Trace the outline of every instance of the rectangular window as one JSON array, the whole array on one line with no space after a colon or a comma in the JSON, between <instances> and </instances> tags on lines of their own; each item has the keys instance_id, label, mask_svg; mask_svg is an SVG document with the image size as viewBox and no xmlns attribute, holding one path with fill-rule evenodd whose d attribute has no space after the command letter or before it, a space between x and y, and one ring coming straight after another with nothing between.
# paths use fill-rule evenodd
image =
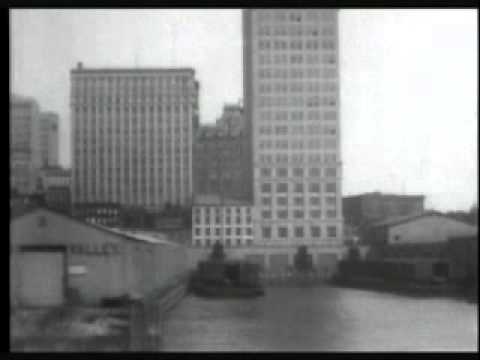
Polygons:
<instances>
[{"instance_id":1,"label":"rectangular window","mask_svg":"<svg viewBox=\"0 0 480 360\"><path fill-rule=\"evenodd\" d=\"M277 211L277 217L280 219L287 219L288 217L288 211L286 210L281 210Z\"/></svg>"},{"instance_id":2,"label":"rectangular window","mask_svg":"<svg viewBox=\"0 0 480 360\"><path fill-rule=\"evenodd\" d=\"M262 177L270 177L271 175L271 168L261 168L261 171L260 172Z\"/></svg>"},{"instance_id":3,"label":"rectangular window","mask_svg":"<svg viewBox=\"0 0 480 360\"><path fill-rule=\"evenodd\" d=\"M304 189L304 187L302 183L298 183L294 184L294 192L297 193L303 193Z\"/></svg>"},{"instance_id":4,"label":"rectangular window","mask_svg":"<svg viewBox=\"0 0 480 360\"><path fill-rule=\"evenodd\" d=\"M276 189L278 193L283 193L288 192L288 184L286 183L278 183Z\"/></svg>"},{"instance_id":5,"label":"rectangular window","mask_svg":"<svg viewBox=\"0 0 480 360\"><path fill-rule=\"evenodd\" d=\"M294 200L294 205L295 205L299 206L304 205L304 198L302 197L295 197Z\"/></svg>"},{"instance_id":6,"label":"rectangular window","mask_svg":"<svg viewBox=\"0 0 480 360\"><path fill-rule=\"evenodd\" d=\"M336 210L327 210L327 218L336 218Z\"/></svg>"},{"instance_id":7,"label":"rectangular window","mask_svg":"<svg viewBox=\"0 0 480 360\"><path fill-rule=\"evenodd\" d=\"M314 237L320 237L321 235L321 230L320 226L311 226L311 236Z\"/></svg>"},{"instance_id":8,"label":"rectangular window","mask_svg":"<svg viewBox=\"0 0 480 360\"><path fill-rule=\"evenodd\" d=\"M239 228L236 228L236 235L241 235L242 231L241 230L243 229Z\"/></svg>"},{"instance_id":9,"label":"rectangular window","mask_svg":"<svg viewBox=\"0 0 480 360\"><path fill-rule=\"evenodd\" d=\"M327 233L328 237L335 238L337 235L337 227L335 226L328 226L327 229Z\"/></svg>"},{"instance_id":10,"label":"rectangular window","mask_svg":"<svg viewBox=\"0 0 480 360\"><path fill-rule=\"evenodd\" d=\"M299 219L300 219L304 218L304 211L302 210L295 210L294 213L294 218Z\"/></svg>"},{"instance_id":11,"label":"rectangular window","mask_svg":"<svg viewBox=\"0 0 480 360\"><path fill-rule=\"evenodd\" d=\"M310 217L314 219L317 219L321 217L321 211L319 210L311 210L310 213Z\"/></svg>"},{"instance_id":12,"label":"rectangular window","mask_svg":"<svg viewBox=\"0 0 480 360\"><path fill-rule=\"evenodd\" d=\"M269 183L262 183L261 188L261 192L264 193L270 193L272 191L271 184Z\"/></svg>"},{"instance_id":13,"label":"rectangular window","mask_svg":"<svg viewBox=\"0 0 480 360\"><path fill-rule=\"evenodd\" d=\"M321 174L321 172L319 168L310 168L309 171L309 175L312 177L319 177Z\"/></svg>"},{"instance_id":14,"label":"rectangular window","mask_svg":"<svg viewBox=\"0 0 480 360\"><path fill-rule=\"evenodd\" d=\"M294 230L294 234L296 238L303 238L304 236L304 228L302 227L295 227Z\"/></svg>"},{"instance_id":15,"label":"rectangular window","mask_svg":"<svg viewBox=\"0 0 480 360\"><path fill-rule=\"evenodd\" d=\"M287 177L288 175L288 169L284 168L278 168L276 173L277 173L278 178L279 177Z\"/></svg>"},{"instance_id":16,"label":"rectangular window","mask_svg":"<svg viewBox=\"0 0 480 360\"><path fill-rule=\"evenodd\" d=\"M279 227L278 230L278 237L281 238L287 238L288 236L288 228L286 227Z\"/></svg>"},{"instance_id":17,"label":"rectangular window","mask_svg":"<svg viewBox=\"0 0 480 360\"><path fill-rule=\"evenodd\" d=\"M269 197L262 197L262 205L267 206L271 205L272 201L273 200Z\"/></svg>"},{"instance_id":18,"label":"rectangular window","mask_svg":"<svg viewBox=\"0 0 480 360\"><path fill-rule=\"evenodd\" d=\"M304 168L294 168L293 171L293 175L297 177L303 177L304 172L303 169Z\"/></svg>"},{"instance_id":19,"label":"rectangular window","mask_svg":"<svg viewBox=\"0 0 480 360\"><path fill-rule=\"evenodd\" d=\"M314 197L310 197L310 204L313 205L319 205L321 204L321 200L320 197L316 196Z\"/></svg>"},{"instance_id":20,"label":"rectangular window","mask_svg":"<svg viewBox=\"0 0 480 360\"><path fill-rule=\"evenodd\" d=\"M265 211L262 211L262 218L265 219L270 219L272 218L272 214L271 211L267 210L263 210Z\"/></svg>"},{"instance_id":21,"label":"rectangular window","mask_svg":"<svg viewBox=\"0 0 480 360\"><path fill-rule=\"evenodd\" d=\"M335 193L337 189L336 187L336 183L327 183L326 186L326 192L331 193Z\"/></svg>"},{"instance_id":22,"label":"rectangular window","mask_svg":"<svg viewBox=\"0 0 480 360\"><path fill-rule=\"evenodd\" d=\"M280 205L287 205L288 203L288 198L286 197L278 197L277 200L277 204Z\"/></svg>"},{"instance_id":23,"label":"rectangular window","mask_svg":"<svg viewBox=\"0 0 480 360\"><path fill-rule=\"evenodd\" d=\"M320 184L318 183L310 183L309 186L309 191L313 193L320 193Z\"/></svg>"},{"instance_id":24,"label":"rectangular window","mask_svg":"<svg viewBox=\"0 0 480 360\"><path fill-rule=\"evenodd\" d=\"M329 177L335 177L337 175L336 172L336 168L326 168L325 171L326 176Z\"/></svg>"}]
</instances>

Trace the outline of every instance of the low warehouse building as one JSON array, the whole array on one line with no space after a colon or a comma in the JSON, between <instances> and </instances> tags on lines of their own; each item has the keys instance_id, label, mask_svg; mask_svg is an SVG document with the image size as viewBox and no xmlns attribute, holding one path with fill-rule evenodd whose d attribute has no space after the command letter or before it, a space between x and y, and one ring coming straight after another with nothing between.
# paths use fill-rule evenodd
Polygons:
<instances>
[{"instance_id":1,"label":"low warehouse building","mask_svg":"<svg viewBox=\"0 0 480 360\"><path fill-rule=\"evenodd\" d=\"M121 231L82 222L74 218L42 208L37 208L11 220L10 227L11 305L54 306L71 302L92 303L99 303L102 299L123 296L143 297L175 282L185 274L187 269L187 255L184 247L161 238Z\"/></svg>"}]
</instances>

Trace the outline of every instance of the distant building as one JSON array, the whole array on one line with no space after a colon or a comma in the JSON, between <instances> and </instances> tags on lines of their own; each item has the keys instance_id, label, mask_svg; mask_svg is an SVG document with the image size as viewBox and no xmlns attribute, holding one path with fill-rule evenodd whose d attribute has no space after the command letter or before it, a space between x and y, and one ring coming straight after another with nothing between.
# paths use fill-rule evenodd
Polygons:
<instances>
[{"instance_id":1,"label":"distant building","mask_svg":"<svg viewBox=\"0 0 480 360\"><path fill-rule=\"evenodd\" d=\"M40 142L41 164L42 167L54 167L59 165L59 119L58 114L51 112L41 112L39 116L39 130Z\"/></svg>"},{"instance_id":2,"label":"distant building","mask_svg":"<svg viewBox=\"0 0 480 360\"><path fill-rule=\"evenodd\" d=\"M111 204L126 207L140 207L155 211L163 209L167 203L184 206L191 204L193 186L192 175L192 153L193 133L198 124L198 99L199 89L194 70L189 68L143 68L117 69L113 68L87 69L80 63L76 69L71 70L71 109L73 128L73 140L72 199L75 209L85 204Z\"/></svg>"},{"instance_id":3,"label":"distant building","mask_svg":"<svg viewBox=\"0 0 480 360\"><path fill-rule=\"evenodd\" d=\"M436 212L423 212L423 213L400 217L391 218L371 224L368 228L362 241L373 246L399 245L406 244L424 244L445 242L452 237L477 235L478 228L467 223L452 219Z\"/></svg>"},{"instance_id":4,"label":"distant building","mask_svg":"<svg viewBox=\"0 0 480 360\"><path fill-rule=\"evenodd\" d=\"M11 95L10 100L10 188L15 190L18 194L26 195L34 193L37 189L38 183L38 172L41 166L41 159L39 129L39 119L40 109L38 103L32 98L15 95Z\"/></svg>"},{"instance_id":5,"label":"distant building","mask_svg":"<svg viewBox=\"0 0 480 360\"><path fill-rule=\"evenodd\" d=\"M51 167L42 169L42 180L45 203L47 207L63 213L70 214L71 212L71 198L70 194L71 188L71 171L60 167Z\"/></svg>"},{"instance_id":6,"label":"distant building","mask_svg":"<svg viewBox=\"0 0 480 360\"><path fill-rule=\"evenodd\" d=\"M225 248L236 247L243 247L252 245L253 241L253 206L247 202L230 199L225 199L218 196L197 196L192 211L193 226L192 245L196 247L212 247L218 240Z\"/></svg>"},{"instance_id":7,"label":"distant building","mask_svg":"<svg viewBox=\"0 0 480 360\"><path fill-rule=\"evenodd\" d=\"M215 126L201 126L196 133L194 143L194 195L224 195L230 198L249 201L251 191L251 181L246 170L250 161L244 120L242 108L234 105L225 105L222 117L218 119Z\"/></svg>"},{"instance_id":8,"label":"distant building","mask_svg":"<svg viewBox=\"0 0 480 360\"><path fill-rule=\"evenodd\" d=\"M425 196L421 195L409 195L383 194L379 192L368 193L345 197L343 199L343 215L346 224L356 227L361 227L367 224L387 218L399 216L403 216L420 213L424 211L424 206Z\"/></svg>"}]
</instances>

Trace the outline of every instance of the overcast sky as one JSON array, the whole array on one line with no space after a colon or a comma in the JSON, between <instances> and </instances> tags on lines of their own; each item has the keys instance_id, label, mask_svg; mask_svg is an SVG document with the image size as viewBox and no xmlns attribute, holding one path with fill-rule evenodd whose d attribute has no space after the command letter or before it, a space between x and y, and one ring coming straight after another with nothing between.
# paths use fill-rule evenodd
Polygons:
<instances>
[{"instance_id":1,"label":"overcast sky","mask_svg":"<svg viewBox=\"0 0 480 360\"><path fill-rule=\"evenodd\" d=\"M343 193L347 195L370 191L377 191L427 195L426 207L440 209L468 209L477 200L478 158L477 145L478 55L476 10L340 10L341 117L343 162ZM15 93L35 97L43 110L56 111L61 115L60 159L64 165L70 165L69 74L79 60L87 67L144 67L183 66L194 68L201 87L200 100L201 123L213 122L220 114L224 103L238 101L242 96L242 53L241 10L185 10L76 10L15 10L11 12L11 90Z\"/></svg>"}]
</instances>

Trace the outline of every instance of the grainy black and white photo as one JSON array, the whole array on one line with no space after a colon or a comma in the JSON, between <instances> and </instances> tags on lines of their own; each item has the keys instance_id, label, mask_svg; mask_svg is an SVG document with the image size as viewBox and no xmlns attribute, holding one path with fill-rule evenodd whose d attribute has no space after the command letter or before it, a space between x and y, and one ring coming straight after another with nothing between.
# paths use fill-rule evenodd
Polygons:
<instances>
[{"instance_id":1,"label":"grainy black and white photo","mask_svg":"<svg viewBox=\"0 0 480 360\"><path fill-rule=\"evenodd\" d=\"M10 107L10 352L295 352L478 351L478 9L456 9L210 8L96 8L10 8Z\"/></svg>"}]
</instances>

